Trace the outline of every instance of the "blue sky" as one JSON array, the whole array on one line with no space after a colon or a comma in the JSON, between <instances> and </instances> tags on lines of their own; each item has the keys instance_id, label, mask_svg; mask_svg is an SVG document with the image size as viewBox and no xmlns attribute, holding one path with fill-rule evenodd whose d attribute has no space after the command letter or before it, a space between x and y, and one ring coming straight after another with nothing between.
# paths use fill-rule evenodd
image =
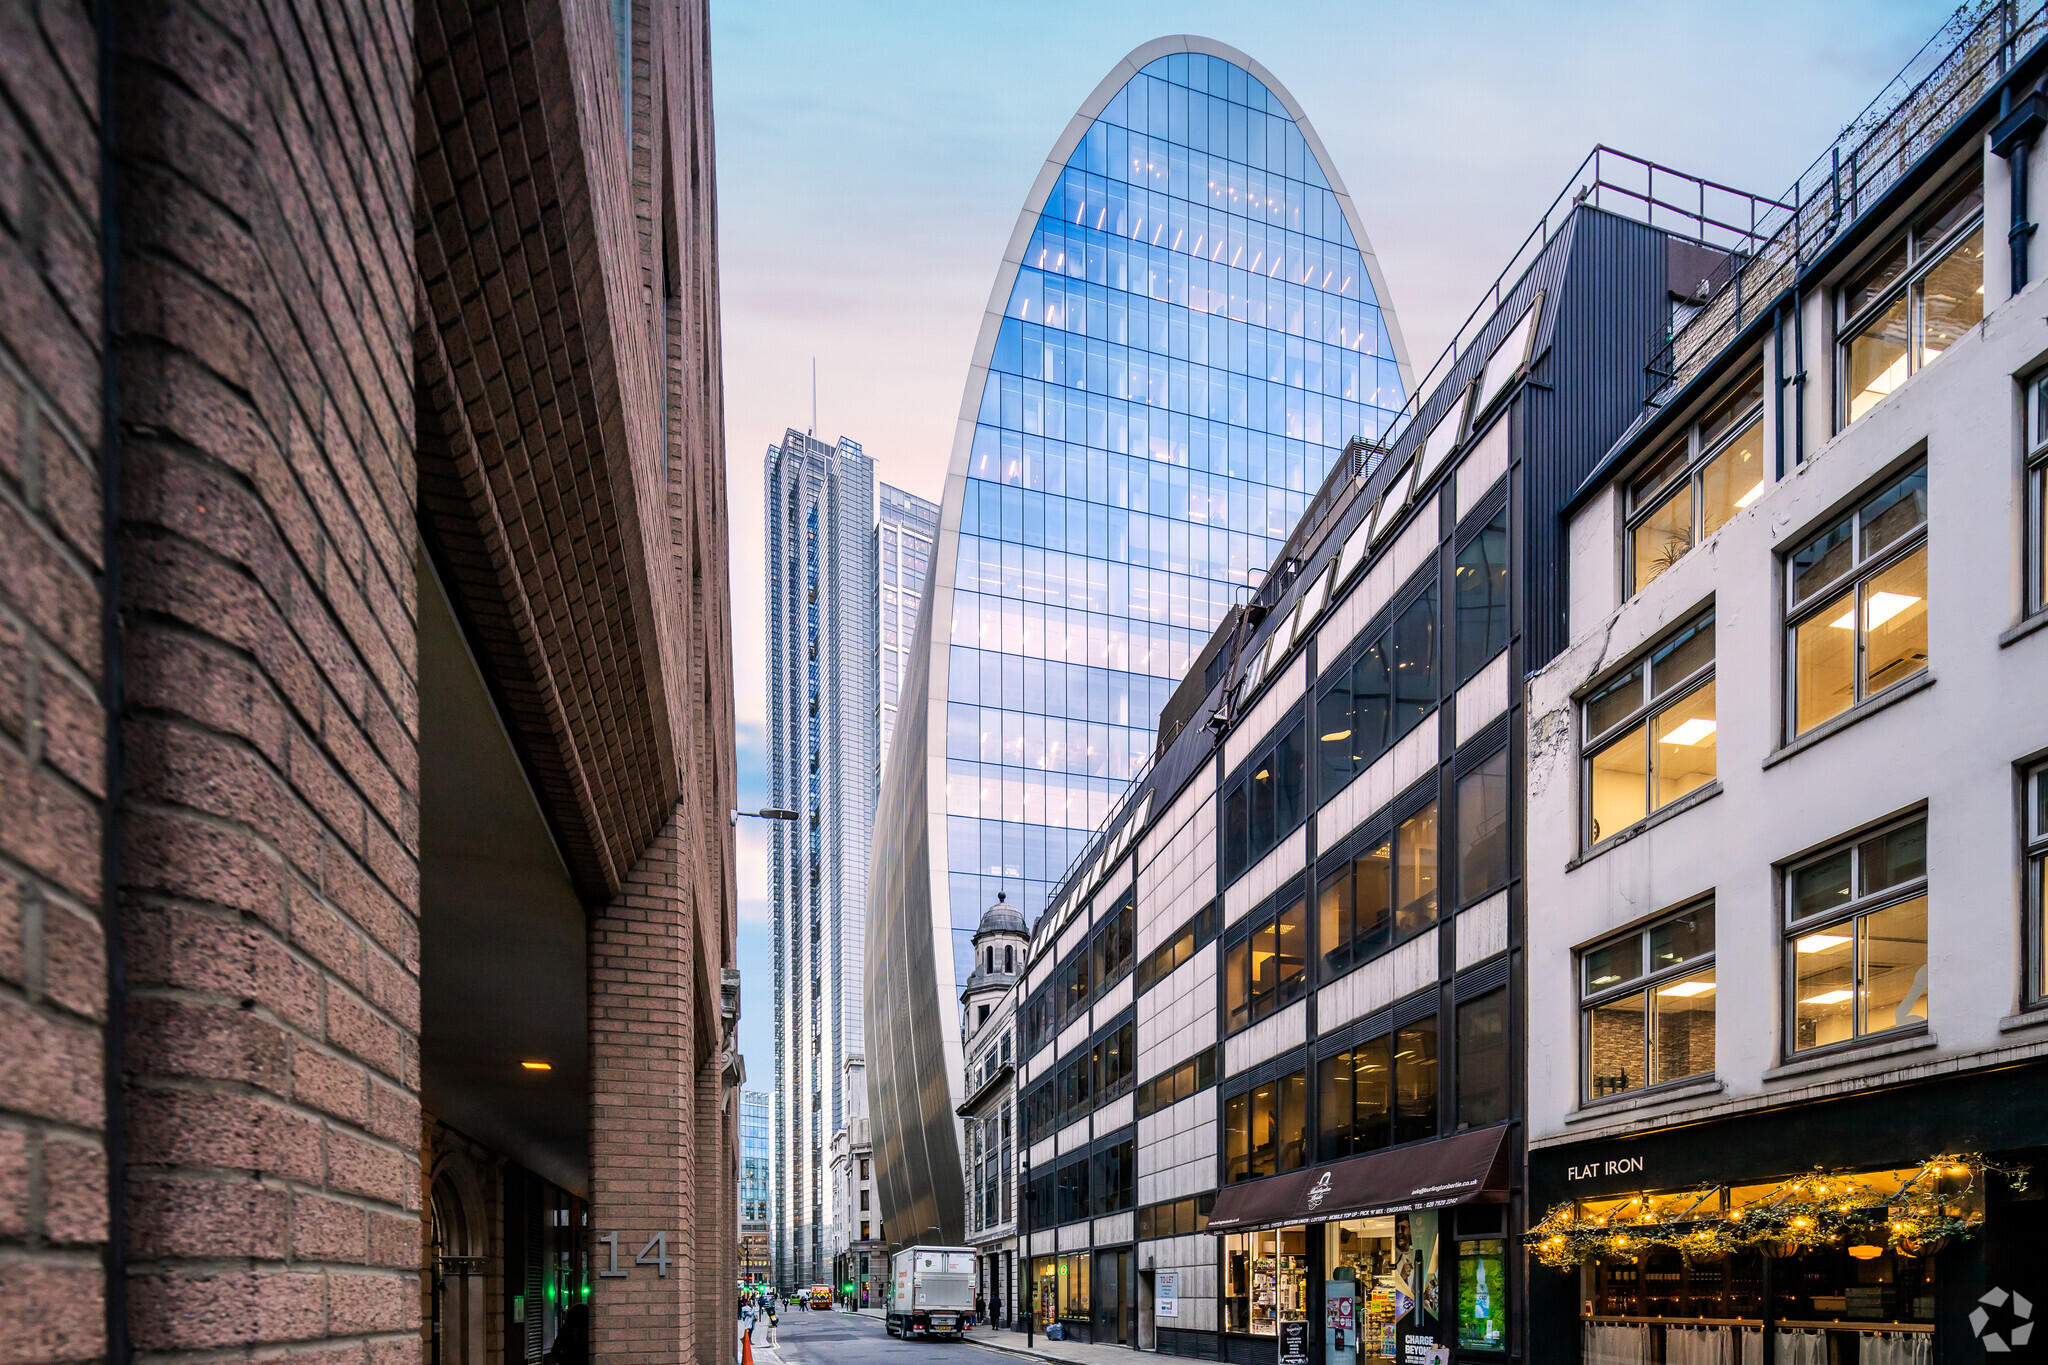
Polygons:
<instances>
[{"instance_id":1,"label":"blue sky","mask_svg":"<svg viewBox=\"0 0 2048 1365\"><path fill-rule=\"evenodd\" d=\"M1036 172L1079 103L1125 53L1160 33L1202 33L1247 51L1287 86L1316 128L1358 207L1418 371L1426 368L1590 149L1600 143L1724 184L1777 196L1941 24L1948 5L1839 0L1521 4L1238 3L788 3L712 0L732 582L742 795L749 809L763 805L762 456L786 427L810 424L812 357L817 358L819 434L860 440L883 480L938 498L976 330L1005 244ZM771 1084L773 987L761 823L741 821L742 1046L752 1087Z\"/></svg>"}]
</instances>

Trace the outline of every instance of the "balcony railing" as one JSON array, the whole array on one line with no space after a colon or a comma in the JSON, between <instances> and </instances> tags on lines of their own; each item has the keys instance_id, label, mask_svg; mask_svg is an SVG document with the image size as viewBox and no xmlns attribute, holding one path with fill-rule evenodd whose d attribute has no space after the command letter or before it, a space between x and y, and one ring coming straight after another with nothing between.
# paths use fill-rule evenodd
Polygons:
<instances>
[{"instance_id":1,"label":"balcony railing","mask_svg":"<svg viewBox=\"0 0 2048 1365\"><path fill-rule=\"evenodd\" d=\"M1753 322L1778 303L1806 263L1832 245L2048 32L2048 4L2041 0L1974 0L1958 9L1799 179L1761 222L1762 238L1731 256L1704 305L1655 349L1646 365L1646 401L1655 406L1692 377Z\"/></svg>"}]
</instances>

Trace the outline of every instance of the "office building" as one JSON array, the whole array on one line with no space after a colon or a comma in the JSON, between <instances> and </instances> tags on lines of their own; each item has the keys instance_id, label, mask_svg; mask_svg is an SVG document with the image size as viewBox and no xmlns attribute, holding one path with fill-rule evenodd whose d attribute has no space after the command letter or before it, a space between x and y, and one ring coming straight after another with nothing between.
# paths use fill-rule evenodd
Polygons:
<instances>
[{"instance_id":1,"label":"office building","mask_svg":"<svg viewBox=\"0 0 2048 1365\"><path fill-rule=\"evenodd\" d=\"M1529 1209L1541 1215L1528 1276L1532 1333L1559 1361L2005 1359L2040 1350L2042 1178L2048 1164L2048 982L2043 973L2048 851L2048 600L2044 600L2043 470L2048 467L2048 292L2032 222L2039 205L2048 52L2039 6L1986 5L1962 11L1764 219L1764 237L1652 358L1645 405L1567 507L1568 647L1529 683L1527 954L1528 1063Z\"/></svg>"},{"instance_id":2,"label":"office building","mask_svg":"<svg viewBox=\"0 0 2048 1365\"><path fill-rule=\"evenodd\" d=\"M425 3L379 11L170 0L116 10L62 1L8 10L0 379L0 1268L9 1361L268 1360L730 1362L736 1221L735 750L708 12L698 0L623 7Z\"/></svg>"},{"instance_id":3,"label":"office building","mask_svg":"<svg viewBox=\"0 0 2048 1365\"><path fill-rule=\"evenodd\" d=\"M770 1180L773 1095L768 1091L746 1090L742 1091L739 1133L740 1150L738 1279L744 1284L766 1283L770 1275Z\"/></svg>"},{"instance_id":4,"label":"office building","mask_svg":"<svg viewBox=\"0 0 2048 1365\"><path fill-rule=\"evenodd\" d=\"M964 1068L956 1013L978 919L1000 890L1026 917L1035 916L1120 793L1145 768L1164 701L1231 605L1249 594L1351 436L1378 437L1408 390L1404 348L1357 211L1297 103L1249 57L1206 39L1173 36L1135 50L1088 97L1041 168L1003 258L972 358L877 822L882 837L870 887L879 925L868 946L877 1155L892 1228L935 1227L956 1242L965 1227L957 1107Z\"/></svg>"},{"instance_id":5,"label":"office building","mask_svg":"<svg viewBox=\"0 0 2048 1365\"><path fill-rule=\"evenodd\" d=\"M1004 1328L1014 1322L1018 1303L1018 1117L1015 1106L1017 994L1014 988L1027 964L1031 936L1022 915L1000 895L985 912L972 940L974 965L961 991L962 1046L967 1065L959 1114L963 1121L964 1185L967 1197L966 1242L977 1251L977 1288L992 1324Z\"/></svg>"},{"instance_id":6,"label":"office building","mask_svg":"<svg viewBox=\"0 0 2048 1365\"><path fill-rule=\"evenodd\" d=\"M874 1195L871 1130L867 1112L865 1080L862 1059L850 1059L845 1080L848 1108L847 1120L833 1136L830 1171L836 1215L831 1231L834 1293L854 1308L879 1307L885 1302L884 1291L890 1280L886 1230Z\"/></svg>"},{"instance_id":7,"label":"office building","mask_svg":"<svg viewBox=\"0 0 2048 1365\"><path fill-rule=\"evenodd\" d=\"M883 482L879 487L878 512L874 535L874 638L878 684L876 778L879 782L894 731L898 702L937 531L940 506Z\"/></svg>"},{"instance_id":8,"label":"office building","mask_svg":"<svg viewBox=\"0 0 2048 1365\"><path fill-rule=\"evenodd\" d=\"M771 806L796 812L796 819L769 824L769 889L775 970L775 1131L772 1250L775 1282L784 1290L826 1281L831 1272L829 1145L847 1117L847 1060L862 1054L862 954L876 764L875 482L871 463L857 443L843 437L833 445L791 428L765 458L764 536L767 564L768 793Z\"/></svg>"}]
</instances>

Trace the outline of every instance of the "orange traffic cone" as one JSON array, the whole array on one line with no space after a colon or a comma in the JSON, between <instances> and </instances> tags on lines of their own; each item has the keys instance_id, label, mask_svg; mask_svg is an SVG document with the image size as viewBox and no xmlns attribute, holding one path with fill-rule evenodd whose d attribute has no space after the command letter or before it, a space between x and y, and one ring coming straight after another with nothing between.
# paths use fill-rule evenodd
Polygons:
<instances>
[{"instance_id":1,"label":"orange traffic cone","mask_svg":"<svg viewBox=\"0 0 2048 1365\"><path fill-rule=\"evenodd\" d=\"M741 1365L754 1365L754 1359L751 1347L751 1333L743 1331L742 1337L743 1343L743 1352Z\"/></svg>"}]
</instances>

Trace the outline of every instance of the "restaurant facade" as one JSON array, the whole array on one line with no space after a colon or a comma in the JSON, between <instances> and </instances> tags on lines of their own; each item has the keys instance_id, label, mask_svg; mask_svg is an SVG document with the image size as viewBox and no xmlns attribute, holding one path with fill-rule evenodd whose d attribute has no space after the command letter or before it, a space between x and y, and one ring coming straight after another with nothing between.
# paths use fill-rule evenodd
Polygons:
<instances>
[{"instance_id":1,"label":"restaurant facade","mask_svg":"<svg viewBox=\"0 0 2048 1365\"><path fill-rule=\"evenodd\" d=\"M1721 274L1646 372L1649 400L1564 508L1570 642L1528 682L1528 1030L1528 1157L1530 1334L1570 1359L1612 1365L1701 1360L1915 1365L2039 1352L2048 1066L2048 981L2042 969L2048 861L2044 479L2048 479L2048 299L2033 233L2048 31L2039 7L1991 5L1961 13L1768 214L1753 252Z\"/></svg>"}]
</instances>

